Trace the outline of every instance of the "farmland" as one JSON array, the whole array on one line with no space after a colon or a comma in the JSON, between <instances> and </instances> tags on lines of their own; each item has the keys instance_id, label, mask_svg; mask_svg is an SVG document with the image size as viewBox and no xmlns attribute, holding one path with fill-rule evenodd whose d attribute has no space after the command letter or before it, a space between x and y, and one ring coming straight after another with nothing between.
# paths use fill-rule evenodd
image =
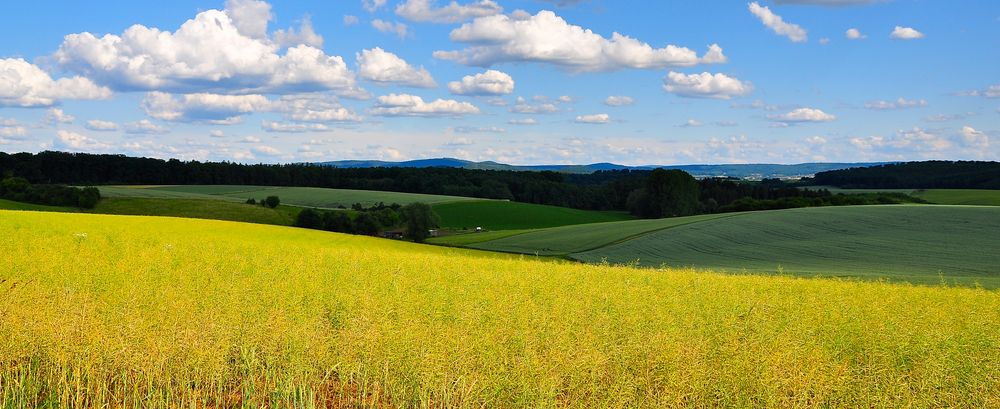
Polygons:
<instances>
[{"instance_id":1,"label":"farmland","mask_svg":"<svg viewBox=\"0 0 1000 409\"><path fill-rule=\"evenodd\" d=\"M540 230L467 244L471 248L528 254L557 255L588 262L630 263L647 266L685 266L738 273L746 272L838 276L899 280L924 284L944 282L963 285L980 285L990 288L1000 287L1000 220L1000 209L991 207L905 205L811 208L583 225Z\"/></svg>"},{"instance_id":2,"label":"farmland","mask_svg":"<svg viewBox=\"0 0 1000 409\"><path fill-rule=\"evenodd\" d=\"M0 213L0 254L9 255L0 272L0 407L68 406L463 406L597 407L676 406L935 406L988 407L1000 405L1000 333L1000 294L994 291L786 277L734 276L672 268L645 269L552 262L283 227L175 218L5 211Z\"/></svg>"},{"instance_id":3,"label":"farmland","mask_svg":"<svg viewBox=\"0 0 1000 409\"><path fill-rule=\"evenodd\" d=\"M437 204L432 207L441 217L441 227L458 229L476 227L492 230L503 230L541 228L580 224L627 220L633 219L625 212L605 212L589 211L560 207L505 201L463 201Z\"/></svg>"},{"instance_id":4,"label":"farmland","mask_svg":"<svg viewBox=\"0 0 1000 409\"><path fill-rule=\"evenodd\" d=\"M211 198L241 202L251 198L261 200L267 196L275 195L280 197L283 203L299 206L322 208L350 207L353 203L360 203L367 208L379 202L405 204L420 202L431 204L472 200L483 200L463 197L375 191L297 187L248 186L238 185L172 185L147 187L107 186L101 187L102 194L113 197L198 198Z\"/></svg>"}]
</instances>

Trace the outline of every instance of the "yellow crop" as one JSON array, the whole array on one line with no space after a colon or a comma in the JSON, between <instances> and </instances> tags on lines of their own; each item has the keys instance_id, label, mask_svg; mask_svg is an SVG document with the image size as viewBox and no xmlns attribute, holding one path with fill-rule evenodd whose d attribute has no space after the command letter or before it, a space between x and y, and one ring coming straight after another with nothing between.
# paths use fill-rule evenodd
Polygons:
<instances>
[{"instance_id":1,"label":"yellow crop","mask_svg":"<svg viewBox=\"0 0 1000 409\"><path fill-rule=\"evenodd\" d=\"M471 252L291 228L187 219L0 211L0 407L338 407L377 406L428 407L661 407L686 406L799 407L1000 407L1000 293L982 290L779 277L731 276L705 272L584 265Z\"/></svg>"}]
</instances>

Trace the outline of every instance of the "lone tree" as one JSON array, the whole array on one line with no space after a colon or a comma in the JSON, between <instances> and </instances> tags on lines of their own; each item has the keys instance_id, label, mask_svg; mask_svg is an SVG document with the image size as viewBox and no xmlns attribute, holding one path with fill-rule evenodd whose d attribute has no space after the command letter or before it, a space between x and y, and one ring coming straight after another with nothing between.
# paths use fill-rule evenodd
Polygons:
<instances>
[{"instance_id":1,"label":"lone tree","mask_svg":"<svg viewBox=\"0 0 1000 409\"><path fill-rule=\"evenodd\" d=\"M280 200L278 196L269 196L263 201L264 205L270 208L275 208L280 204Z\"/></svg>"},{"instance_id":2,"label":"lone tree","mask_svg":"<svg viewBox=\"0 0 1000 409\"><path fill-rule=\"evenodd\" d=\"M424 203L412 203L401 208L400 213L405 221L406 229L406 237L418 243L422 243L426 238L430 236L430 230L439 226L440 220L439 216L434 212L430 206Z\"/></svg>"}]
</instances>

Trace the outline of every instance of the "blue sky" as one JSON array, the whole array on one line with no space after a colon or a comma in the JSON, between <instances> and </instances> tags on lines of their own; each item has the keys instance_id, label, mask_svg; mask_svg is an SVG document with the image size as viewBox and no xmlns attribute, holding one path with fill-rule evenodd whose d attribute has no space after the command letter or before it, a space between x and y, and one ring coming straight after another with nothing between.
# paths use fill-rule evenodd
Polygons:
<instances>
[{"instance_id":1,"label":"blue sky","mask_svg":"<svg viewBox=\"0 0 1000 409\"><path fill-rule=\"evenodd\" d=\"M351 159L403 160L444 156L519 164L612 162L632 165L655 164L968 159L1000 160L1000 1L861 0L657 1L555 0L368 0L269 2L256 0L141 2L73 2L38 0L8 4L0 19L0 150L8 152L59 150L188 159L270 163Z\"/></svg>"}]
</instances>

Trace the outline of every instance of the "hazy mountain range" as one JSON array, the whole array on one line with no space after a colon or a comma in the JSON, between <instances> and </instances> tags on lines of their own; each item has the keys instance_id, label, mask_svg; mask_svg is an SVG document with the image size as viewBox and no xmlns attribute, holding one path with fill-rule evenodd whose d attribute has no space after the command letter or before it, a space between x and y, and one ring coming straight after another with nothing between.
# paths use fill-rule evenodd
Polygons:
<instances>
[{"instance_id":1,"label":"hazy mountain range","mask_svg":"<svg viewBox=\"0 0 1000 409\"><path fill-rule=\"evenodd\" d=\"M741 178L782 178L810 176L818 172L859 167L866 167L884 164L884 162L870 163L808 163L784 165L780 164L756 164L684 165L657 165L629 166L610 163L598 163L582 165L509 165L491 161L477 162L451 158L435 158L395 162L371 160L349 160L322 162L316 164L344 168L389 167L446 167L472 169L529 171L551 171L569 173L590 173L602 170L621 170L625 169L644 170L659 168L684 170L696 177L706 177L727 176Z\"/></svg>"}]
</instances>

